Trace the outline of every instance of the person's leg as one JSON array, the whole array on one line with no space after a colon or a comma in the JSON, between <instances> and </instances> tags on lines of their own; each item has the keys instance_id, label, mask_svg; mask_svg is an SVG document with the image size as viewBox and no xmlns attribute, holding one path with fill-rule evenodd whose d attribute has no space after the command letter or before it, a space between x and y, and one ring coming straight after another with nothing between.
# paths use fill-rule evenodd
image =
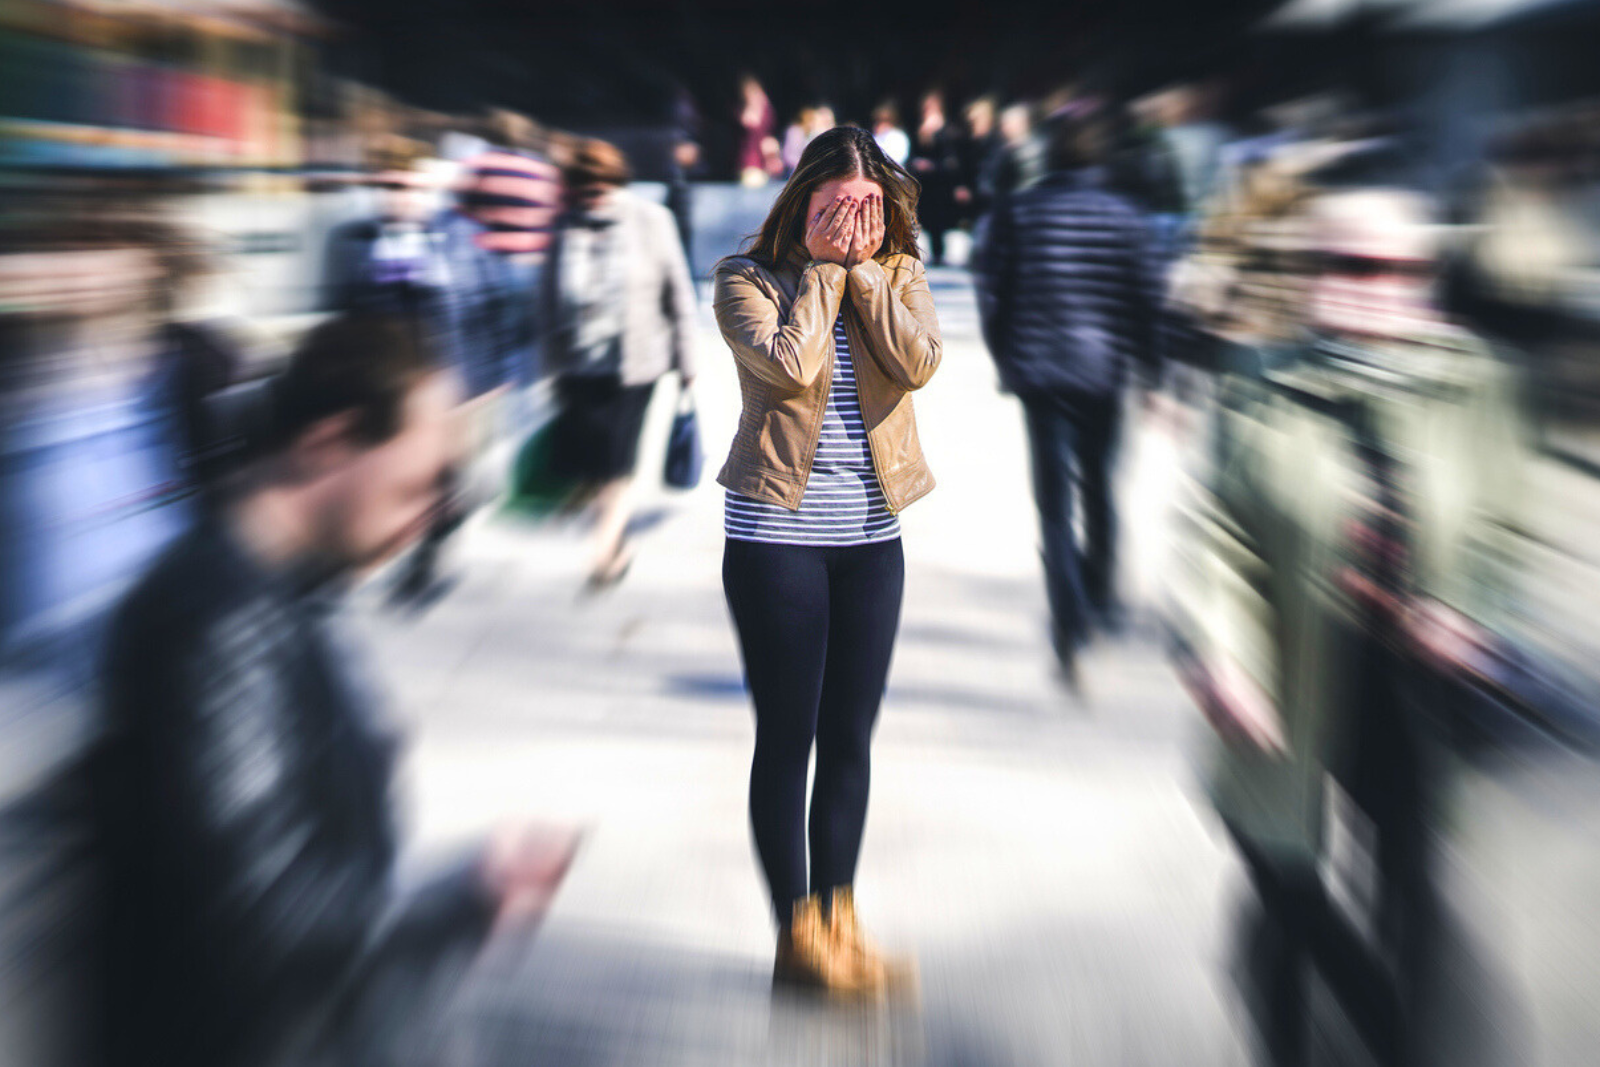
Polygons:
<instances>
[{"instance_id":1,"label":"person's leg","mask_svg":"<svg viewBox=\"0 0 1600 1067\"><path fill-rule=\"evenodd\" d=\"M1250 962L1252 1005L1264 1061L1274 1067L1292 1067L1305 1061L1308 1026L1306 992L1311 954L1309 910L1315 908L1316 869L1286 865L1254 847L1247 838L1234 831L1233 835L1261 907L1261 926Z\"/></svg>"},{"instance_id":2,"label":"person's leg","mask_svg":"<svg viewBox=\"0 0 1600 1067\"><path fill-rule=\"evenodd\" d=\"M595 456L597 468L605 478L595 497L594 558L590 580L607 585L619 579L632 561L627 533L632 514L631 484L636 466L641 432L655 384L624 386L612 384L605 416L611 422L603 439L595 443L602 454Z\"/></svg>"},{"instance_id":3,"label":"person's leg","mask_svg":"<svg viewBox=\"0 0 1600 1067\"><path fill-rule=\"evenodd\" d=\"M724 588L739 640L745 673L755 711L756 739L749 790L750 817L756 846L779 922L787 922L794 902L808 895L805 821L807 772L816 728L830 621L827 576L821 550L809 547L759 544L729 539L726 543L723 566Z\"/></svg>"},{"instance_id":4,"label":"person's leg","mask_svg":"<svg viewBox=\"0 0 1600 1067\"><path fill-rule=\"evenodd\" d=\"M1087 637L1083 608L1085 597L1073 524L1073 456L1076 446L1076 427L1057 399L1045 393L1022 397L1028 435L1034 496L1039 518L1047 596L1051 613L1056 654L1066 662Z\"/></svg>"},{"instance_id":5,"label":"person's leg","mask_svg":"<svg viewBox=\"0 0 1600 1067\"><path fill-rule=\"evenodd\" d=\"M631 475L607 481L596 491L593 502L596 513L591 577L597 581L610 581L618 577L631 561L625 534L632 514Z\"/></svg>"},{"instance_id":6,"label":"person's leg","mask_svg":"<svg viewBox=\"0 0 1600 1067\"><path fill-rule=\"evenodd\" d=\"M1114 624L1116 607L1115 575L1117 526L1112 472L1121 420L1121 397L1086 403L1079 423L1081 431L1077 456L1084 513L1084 546L1082 568L1084 587L1088 603L1102 624Z\"/></svg>"},{"instance_id":7,"label":"person's leg","mask_svg":"<svg viewBox=\"0 0 1600 1067\"><path fill-rule=\"evenodd\" d=\"M853 883L864 829L870 783L870 744L885 687L899 620L904 580L904 559L900 539L876 544L831 550L828 640L816 735L817 752L809 828L812 890L820 894Z\"/></svg>"},{"instance_id":8,"label":"person's leg","mask_svg":"<svg viewBox=\"0 0 1600 1067\"><path fill-rule=\"evenodd\" d=\"M1432 679L1413 676L1405 679L1390 675L1395 685L1386 732L1371 811L1376 831L1376 862L1379 879L1376 917L1379 941L1393 965L1399 1016L1393 1037L1394 1059L1400 1063L1415 1046L1414 1024L1433 985L1442 908L1434 878L1433 791L1437 784L1440 743L1429 728L1425 709L1416 703L1450 699L1447 689ZM1391 661L1391 670L1405 671L1405 665Z\"/></svg>"}]
</instances>

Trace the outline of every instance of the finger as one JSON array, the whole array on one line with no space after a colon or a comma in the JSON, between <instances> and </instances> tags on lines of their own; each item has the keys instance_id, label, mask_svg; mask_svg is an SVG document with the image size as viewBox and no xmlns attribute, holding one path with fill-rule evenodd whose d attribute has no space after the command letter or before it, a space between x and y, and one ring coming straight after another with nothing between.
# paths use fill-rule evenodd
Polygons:
<instances>
[{"instance_id":1,"label":"finger","mask_svg":"<svg viewBox=\"0 0 1600 1067\"><path fill-rule=\"evenodd\" d=\"M855 201L848 201L836 221L837 232L841 237L847 234L854 223L858 213L858 206Z\"/></svg>"},{"instance_id":2,"label":"finger","mask_svg":"<svg viewBox=\"0 0 1600 1067\"><path fill-rule=\"evenodd\" d=\"M874 232L881 240L886 228L883 196L878 195L874 197L873 212Z\"/></svg>"},{"instance_id":3,"label":"finger","mask_svg":"<svg viewBox=\"0 0 1600 1067\"><path fill-rule=\"evenodd\" d=\"M845 227L853 218L851 205L845 204L834 214L826 230L827 237L836 243L845 232Z\"/></svg>"},{"instance_id":4,"label":"finger","mask_svg":"<svg viewBox=\"0 0 1600 1067\"><path fill-rule=\"evenodd\" d=\"M825 205L819 214L817 228L825 232L837 215L841 206L841 200L837 198L830 204Z\"/></svg>"}]
</instances>

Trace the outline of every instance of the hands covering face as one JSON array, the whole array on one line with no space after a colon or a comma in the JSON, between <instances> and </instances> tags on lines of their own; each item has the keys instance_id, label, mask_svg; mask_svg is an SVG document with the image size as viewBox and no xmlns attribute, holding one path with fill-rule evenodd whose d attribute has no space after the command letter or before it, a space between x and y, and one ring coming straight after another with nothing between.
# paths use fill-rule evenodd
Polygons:
<instances>
[{"instance_id":1,"label":"hands covering face","mask_svg":"<svg viewBox=\"0 0 1600 1067\"><path fill-rule=\"evenodd\" d=\"M841 195L817 212L808 223L805 240L807 251L814 260L839 264L849 269L873 257L881 246L885 231L884 212L881 194L872 194L860 199Z\"/></svg>"}]
</instances>

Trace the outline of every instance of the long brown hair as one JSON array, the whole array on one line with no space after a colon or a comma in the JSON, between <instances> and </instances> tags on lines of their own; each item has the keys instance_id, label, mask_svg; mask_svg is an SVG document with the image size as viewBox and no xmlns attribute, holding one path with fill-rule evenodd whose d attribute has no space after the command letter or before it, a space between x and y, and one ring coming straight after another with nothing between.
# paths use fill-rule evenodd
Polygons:
<instances>
[{"instance_id":1,"label":"long brown hair","mask_svg":"<svg viewBox=\"0 0 1600 1067\"><path fill-rule=\"evenodd\" d=\"M761 228L748 239L746 254L774 266L784 263L795 248L804 248L806 212L813 191L825 182L857 176L878 183L883 191L885 235L874 259L903 253L920 259L916 208L921 186L905 169L886 156L868 131L853 127L836 127L817 136L807 145L795 169L778 196Z\"/></svg>"}]
</instances>

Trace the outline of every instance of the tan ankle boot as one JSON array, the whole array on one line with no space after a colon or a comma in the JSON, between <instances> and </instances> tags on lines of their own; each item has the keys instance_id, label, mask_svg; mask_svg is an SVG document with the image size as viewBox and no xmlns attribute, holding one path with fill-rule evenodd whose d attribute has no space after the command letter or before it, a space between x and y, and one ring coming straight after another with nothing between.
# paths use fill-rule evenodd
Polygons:
<instances>
[{"instance_id":1,"label":"tan ankle boot","mask_svg":"<svg viewBox=\"0 0 1600 1067\"><path fill-rule=\"evenodd\" d=\"M861 927L855 907L852 887L844 886L832 889L828 922L828 934L837 954L847 960L863 981L879 985L892 993L914 992L918 984L916 963L911 957L887 957L865 934Z\"/></svg>"},{"instance_id":2,"label":"tan ankle boot","mask_svg":"<svg viewBox=\"0 0 1600 1067\"><path fill-rule=\"evenodd\" d=\"M858 967L850 954L838 951L822 919L819 897L812 895L794 904L790 922L780 930L774 968L774 984L803 986L847 998L875 998L883 993L882 981Z\"/></svg>"}]
</instances>

